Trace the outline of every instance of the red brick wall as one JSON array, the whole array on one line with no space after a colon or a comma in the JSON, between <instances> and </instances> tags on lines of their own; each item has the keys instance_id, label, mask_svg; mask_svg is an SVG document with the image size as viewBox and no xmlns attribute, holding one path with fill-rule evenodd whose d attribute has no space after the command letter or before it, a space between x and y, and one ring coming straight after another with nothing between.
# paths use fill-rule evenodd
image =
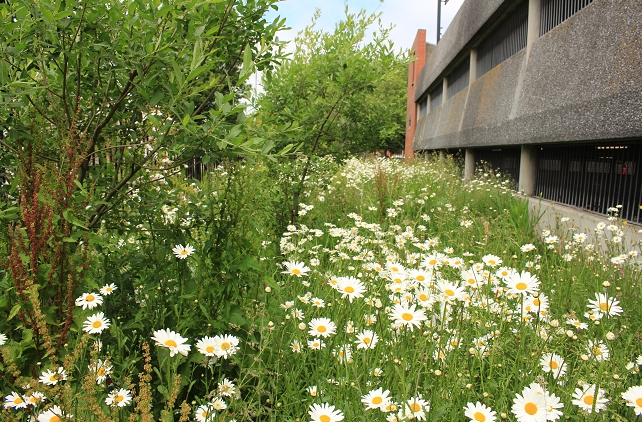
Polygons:
<instances>
[{"instance_id":1,"label":"red brick wall","mask_svg":"<svg viewBox=\"0 0 642 422\"><path fill-rule=\"evenodd\" d=\"M411 61L408 70L408 85L406 126L405 149L404 154L407 159L414 155L413 147L413 143L416 125L417 113L417 106L414 100L415 88L419 74L426 62L426 30L420 29L417 33L411 49Z\"/></svg>"}]
</instances>

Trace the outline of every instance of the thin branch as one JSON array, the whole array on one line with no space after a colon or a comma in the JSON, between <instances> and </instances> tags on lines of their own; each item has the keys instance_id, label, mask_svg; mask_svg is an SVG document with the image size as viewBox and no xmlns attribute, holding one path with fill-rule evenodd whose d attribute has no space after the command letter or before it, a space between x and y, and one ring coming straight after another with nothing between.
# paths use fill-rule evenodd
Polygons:
<instances>
[{"instance_id":1,"label":"thin branch","mask_svg":"<svg viewBox=\"0 0 642 422\"><path fill-rule=\"evenodd\" d=\"M49 117L37 106L29 95L26 95L27 98L29 102L41 116L51 124L55 126L55 122Z\"/></svg>"}]
</instances>

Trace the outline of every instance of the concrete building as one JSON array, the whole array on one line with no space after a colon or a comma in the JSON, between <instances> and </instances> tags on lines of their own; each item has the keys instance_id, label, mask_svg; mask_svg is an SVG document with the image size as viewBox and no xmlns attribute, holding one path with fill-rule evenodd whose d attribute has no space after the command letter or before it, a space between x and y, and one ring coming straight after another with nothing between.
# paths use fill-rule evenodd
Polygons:
<instances>
[{"instance_id":1,"label":"concrete building","mask_svg":"<svg viewBox=\"0 0 642 422\"><path fill-rule=\"evenodd\" d=\"M514 176L522 193L604 215L611 206L622 205L621 216L632 222L642 222L642 45L642 0L466 0L436 47L425 43L425 32L420 31L413 47L418 59L410 64L406 151L424 151L458 153L465 157L465 176L471 176L476 164L483 160ZM423 54L426 65L420 66Z\"/></svg>"}]
</instances>

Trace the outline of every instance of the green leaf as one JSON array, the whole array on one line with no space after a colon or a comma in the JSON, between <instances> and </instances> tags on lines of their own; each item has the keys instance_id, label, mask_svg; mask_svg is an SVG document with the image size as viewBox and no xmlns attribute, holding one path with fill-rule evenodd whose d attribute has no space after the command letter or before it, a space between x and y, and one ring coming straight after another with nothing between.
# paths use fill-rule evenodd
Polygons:
<instances>
[{"instance_id":1,"label":"green leaf","mask_svg":"<svg viewBox=\"0 0 642 422\"><path fill-rule=\"evenodd\" d=\"M244 81L248 77L252 74L253 66L252 55L252 51L248 43L245 47L243 54L243 64L239 75L239 79ZM239 84L241 83L243 82L239 82Z\"/></svg>"},{"instance_id":2,"label":"green leaf","mask_svg":"<svg viewBox=\"0 0 642 422\"><path fill-rule=\"evenodd\" d=\"M199 66L191 71L185 80L185 82L189 82L196 78L197 77L202 73L211 69L213 65L213 63L208 64Z\"/></svg>"},{"instance_id":3,"label":"green leaf","mask_svg":"<svg viewBox=\"0 0 642 422\"><path fill-rule=\"evenodd\" d=\"M51 10L50 11L46 4L42 3L40 5L40 11L42 15L44 20L48 23L50 23L54 22L54 16Z\"/></svg>"},{"instance_id":4,"label":"green leaf","mask_svg":"<svg viewBox=\"0 0 642 422\"><path fill-rule=\"evenodd\" d=\"M212 318L209 312L205 306L201 303L199 301L199 306L204 315L206 316L207 320L212 320Z\"/></svg>"},{"instance_id":5,"label":"green leaf","mask_svg":"<svg viewBox=\"0 0 642 422\"><path fill-rule=\"evenodd\" d=\"M200 26L195 29L194 34L195 37L198 37L202 35L206 27L206 25L202 25L204 26Z\"/></svg>"},{"instance_id":6,"label":"green leaf","mask_svg":"<svg viewBox=\"0 0 642 422\"><path fill-rule=\"evenodd\" d=\"M71 224L84 229L89 230L80 220L71 214L71 209L66 209L68 210L63 211L63 218L68 222Z\"/></svg>"},{"instance_id":7,"label":"green leaf","mask_svg":"<svg viewBox=\"0 0 642 422\"><path fill-rule=\"evenodd\" d=\"M21 308L21 304L20 303L16 303L12 308L7 319L7 320L11 320L12 319L17 315Z\"/></svg>"}]
</instances>

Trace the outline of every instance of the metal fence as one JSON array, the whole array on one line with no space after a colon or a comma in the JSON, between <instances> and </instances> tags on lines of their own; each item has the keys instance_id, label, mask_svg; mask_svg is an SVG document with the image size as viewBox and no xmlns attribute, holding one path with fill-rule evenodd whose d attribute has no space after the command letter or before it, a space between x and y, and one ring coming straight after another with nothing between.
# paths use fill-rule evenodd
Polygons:
<instances>
[{"instance_id":1,"label":"metal fence","mask_svg":"<svg viewBox=\"0 0 642 422\"><path fill-rule=\"evenodd\" d=\"M516 190L519 177L521 147L510 147L506 148L480 149L473 151L477 168L487 162L493 171L498 171L502 174L509 177L512 181L511 186Z\"/></svg>"},{"instance_id":2,"label":"metal fence","mask_svg":"<svg viewBox=\"0 0 642 422\"><path fill-rule=\"evenodd\" d=\"M642 175L640 171L640 165L642 157L642 146L637 143L606 144L575 146L559 146L541 147L538 153L538 164L536 193L546 199L607 215L607 209L620 205L619 214L623 219L640 224L642 200Z\"/></svg>"},{"instance_id":3,"label":"metal fence","mask_svg":"<svg viewBox=\"0 0 642 422\"><path fill-rule=\"evenodd\" d=\"M477 54L476 77L480 77L502 62L526 47L527 42L528 22L528 2L524 2L521 6L487 37L477 48Z\"/></svg>"},{"instance_id":4,"label":"metal fence","mask_svg":"<svg viewBox=\"0 0 642 422\"><path fill-rule=\"evenodd\" d=\"M594 0L542 0L540 19L540 36L542 36L592 2Z\"/></svg>"}]
</instances>

